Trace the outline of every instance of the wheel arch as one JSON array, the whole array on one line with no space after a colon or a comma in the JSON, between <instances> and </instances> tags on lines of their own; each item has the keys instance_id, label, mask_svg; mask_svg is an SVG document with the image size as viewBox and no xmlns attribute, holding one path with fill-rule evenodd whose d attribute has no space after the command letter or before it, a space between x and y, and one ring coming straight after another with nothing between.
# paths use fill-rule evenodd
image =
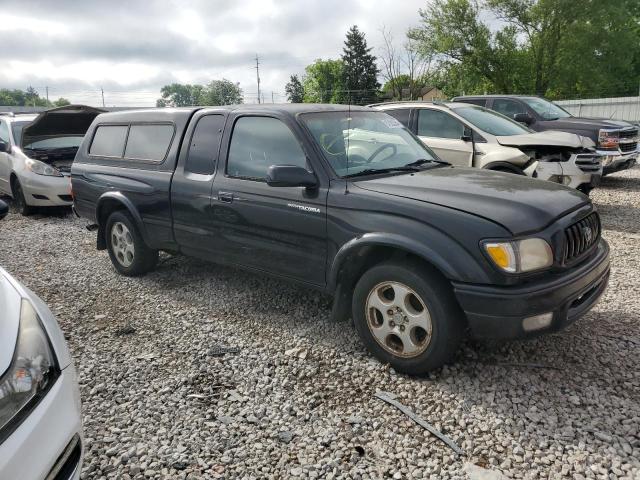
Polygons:
<instances>
[{"instance_id":1,"label":"wheel arch","mask_svg":"<svg viewBox=\"0 0 640 480\"><path fill-rule=\"evenodd\" d=\"M525 175L525 173L521 167L505 161L495 161L482 166L481 168L487 170L508 171L512 173L521 175Z\"/></svg>"},{"instance_id":2,"label":"wheel arch","mask_svg":"<svg viewBox=\"0 0 640 480\"><path fill-rule=\"evenodd\" d=\"M469 272L461 272L460 267L454 264L432 248L425 242L417 242L398 234L378 233L369 233L353 239L342 246L336 255L330 269L327 281L327 288L334 296L332 318L337 319L349 318L351 306L351 298L355 284L365 271L374 265L393 258L402 259L412 259L420 264L422 268L434 275L447 282L451 279L464 279ZM455 255L458 248L451 248L451 255ZM461 258L468 258L468 253Z\"/></svg>"},{"instance_id":3,"label":"wheel arch","mask_svg":"<svg viewBox=\"0 0 640 480\"><path fill-rule=\"evenodd\" d=\"M124 210L130 214L144 241L148 244L148 240L147 233L142 218L130 199L120 192L107 192L100 196L96 205L96 221L98 225L97 244L97 249L102 250L106 249L106 225L108 217L115 211Z\"/></svg>"}]
</instances>

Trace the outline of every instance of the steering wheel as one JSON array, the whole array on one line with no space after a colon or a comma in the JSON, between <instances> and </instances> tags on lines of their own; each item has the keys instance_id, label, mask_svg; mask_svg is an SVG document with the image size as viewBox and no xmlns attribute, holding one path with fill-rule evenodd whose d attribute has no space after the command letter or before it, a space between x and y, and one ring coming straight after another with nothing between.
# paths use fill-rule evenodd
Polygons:
<instances>
[{"instance_id":1,"label":"steering wheel","mask_svg":"<svg viewBox=\"0 0 640 480\"><path fill-rule=\"evenodd\" d=\"M329 133L325 133L320 136L319 140L322 147L328 154L335 156L345 154L344 150L336 151L332 151L333 149L339 141L344 141L343 137L339 135Z\"/></svg>"},{"instance_id":2,"label":"steering wheel","mask_svg":"<svg viewBox=\"0 0 640 480\"><path fill-rule=\"evenodd\" d=\"M391 147L392 151L392 152L389 156L395 155L397 152L397 148L396 144L386 143L377 148L366 161L366 163L372 163L374 158L380 154L383 151Z\"/></svg>"}]
</instances>

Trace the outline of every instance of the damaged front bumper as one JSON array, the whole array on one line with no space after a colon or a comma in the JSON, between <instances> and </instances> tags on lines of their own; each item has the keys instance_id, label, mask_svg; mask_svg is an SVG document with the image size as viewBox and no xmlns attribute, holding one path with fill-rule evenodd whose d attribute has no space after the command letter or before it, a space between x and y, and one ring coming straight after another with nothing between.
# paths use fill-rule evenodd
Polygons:
<instances>
[{"instance_id":1,"label":"damaged front bumper","mask_svg":"<svg viewBox=\"0 0 640 480\"><path fill-rule=\"evenodd\" d=\"M599 185L603 174L602 157L597 153L577 153L571 155L567 161L539 161L536 168L536 177L540 179L562 184L573 188L589 190Z\"/></svg>"}]
</instances>

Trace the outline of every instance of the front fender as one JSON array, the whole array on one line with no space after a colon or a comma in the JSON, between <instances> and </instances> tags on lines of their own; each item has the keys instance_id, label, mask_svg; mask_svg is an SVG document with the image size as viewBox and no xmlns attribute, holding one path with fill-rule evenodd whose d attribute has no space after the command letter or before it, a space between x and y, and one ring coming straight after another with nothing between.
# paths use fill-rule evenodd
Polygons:
<instances>
[{"instance_id":1,"label":"front fender","mask_svg":"<svg viewBox=\"0 0 640 480\"><path fill-rule=\"evenodd\" d=\"M365 247L371 246L391 247L418 256L441 272L447 279L461 281L477 281L481 279L488 279L487 274L475 258L460 245L456 244L449 238L434 230L434 237L421 242L399 234L380 232L366 233L348 241L340 248L335 256L330 269L328 279L328 287L331 292L336 288L339 282L339 274L342 267L349 258L355 255Z\"/></svg>"}]
</instances>

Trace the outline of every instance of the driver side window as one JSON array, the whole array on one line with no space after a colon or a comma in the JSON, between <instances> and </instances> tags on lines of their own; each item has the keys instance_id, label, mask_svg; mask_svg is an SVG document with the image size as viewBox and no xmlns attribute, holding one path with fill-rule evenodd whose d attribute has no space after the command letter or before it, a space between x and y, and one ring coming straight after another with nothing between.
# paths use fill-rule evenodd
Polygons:
<instances>
[{"instance_id":1,"label":"driver side window","mask_svg":"<svg viewBox=\"0 0 640 480\"><path fill-rule=\"evenodd\" d=\"M0 120L0 141L1 141L8 144L10 143L9 136L9 131L8 126L6 122Z\"/></svg>"},{"instance_id":2,"label":"driver side window","mask_svg":"<svg viewBox=\"0 0 640 480\"><path fill-rule=\"evenodd\" d=\"M440 138L457 139L461 139L464 133L464 127L462 123L447 113L439 110L421 109L418 112L418 136L422 136Z\"/></svg>"},{"instance_id":3,"label":"driver side window","mask_svg":"<svg viewBox=\"0 0 640 480\"><path fill-rule=\"evenodd\" d=\"M247 117L239 117L235 123L230 144L227 163L227 175L232 177L263 181L265 180L269 167L273 165L293 165L308 169L306 156L301 146L291 130L280 120L270 117Z\"/></svg>"},{"instance_id":4,"label":"driver side window","mask_svg":"<svg viewBox=\"0 0 640 480\"><path fill-rule=\"evenodd\" d=\"M492 109L510 118L510 119L514 119L514 116L519 113L526 113L526 110L523 105L516 101L508 99L495 99L493 102Z\"/></svg>"}]
</instances>

